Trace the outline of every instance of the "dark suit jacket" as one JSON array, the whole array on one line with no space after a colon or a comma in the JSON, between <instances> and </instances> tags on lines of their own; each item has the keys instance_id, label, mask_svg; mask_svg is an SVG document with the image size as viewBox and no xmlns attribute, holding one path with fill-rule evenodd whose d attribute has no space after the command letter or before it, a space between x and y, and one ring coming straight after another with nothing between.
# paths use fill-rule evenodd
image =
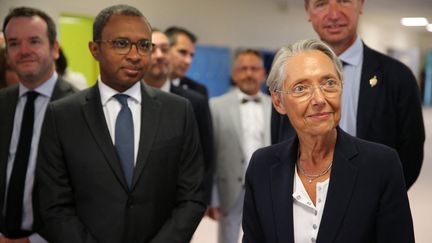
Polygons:
<instances>
[{"instance_id":1,"label":"dark suit jacket","mask_svg":"<svg viewBox=\"0 0 432 243\"><path fill-rule=\"evenodd\" d=\"M369 142L355 138L338 128L337 140L334 153L333 162L327 196L316 242L321 243L394 243L414 243L414 236L411 214L400 162L396 151L384 145ZM244 243L294 243L293 212L293 188L295 164L297 160L298 139L294 137L282 143L258 150L252 157L246 176L246 191L243 216Z\"/></svg>"},{"instance_id":2,"label":"dark suit jacket","mask_svg":"<svg viewBox=\"0 0 432 243\"><path fill-rule=\"evenodd\" d=\"M188 242L202 217L205 207L199 187L202 181L203 171L202 153L200 148L198 135L191 105L186 99L142 85L141 129L139 147L131 189L127 185L104 117L99 90L97 85L89 89L52 104L48 108L45 123L41 137L37 172L40 212L46 230L40 233L51 242L68 242L72 243L89 242L111 243L156 242Z\"/></svg>"},{"instance_id":3,"label":"dark suit jacket","mask_svg":"<svg viewBox=\"0 0 432 243\"><path fill-rule=\"evenodd\" d=\"M203 95L208 99L208 92L206 86L197 82L192 79L188 77L184 76L185 77L180 78L180 87L184 88L185 89L190 89Z\"/></svg>"},{"instance_id":4,"label":"dark suit jacket","mask_svg":"<svg viewBox=\"0 0 432 243\"><path fill-rule=\"evenodd\" d=\"M203 152L204 162L204 177L202 186L204 194L205 199L208 205L210 203L212 187L213 176L214 168L214 158L213 131L212 120L208 100L206 97L196 92L171 85L170 88L170 92L174 94L178 95L187 99L191 102L194 111L200 137L200 140Z\"/></svg>"},{"instance_id":5,"label":"dark suit jacket","mask_svg":"<svg viewBox=\"0 0 432 243\"><path fill-rule=\"evenodd\" d=\"M402 163L406 185L409 189L418 178L423 161L423 150L425 138L425 132L422 114L422 110L419 93L419 89L414 76L408 67L396 60L375 51L364 45L364 57L361 76L357 116L357 137L367 140L387 145L397 150ZM272 143L282 141L294 135L295 133L286 116L281 116L273 109L272 118ZM378 81L375 87L371 87L369 80L375 76Z\"/></svg>"},{"instance_id":6,"label":"dark suit jacket","mask_svg":"<svg viewBox=\"0 0 432 243\"><path fill-rule=\"evenodd\" d=\"M14 86L10 87L0 90L0 208L3 209L4 207L4 200L6 185L6 180L7 162L9 154L9 149L13 130L14 122L22 122L20 121L14 121L16 107L18 100L19 91L18 84ZM76 92L76 88L61 79L58 79L54 88L52 95L51 100L56 100L72 94ZM3 213L0 216L0 231L3 227L4 219Z\"/></svg>"}]
</instances>

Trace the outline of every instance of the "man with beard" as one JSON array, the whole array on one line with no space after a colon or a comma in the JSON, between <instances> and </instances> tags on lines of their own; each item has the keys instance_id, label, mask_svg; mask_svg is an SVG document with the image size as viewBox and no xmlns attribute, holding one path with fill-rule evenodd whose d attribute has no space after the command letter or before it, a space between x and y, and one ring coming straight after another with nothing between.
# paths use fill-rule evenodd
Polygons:
<instances>
[{"instance_id":1,"label":"man with beard","mask_svg":"<svg viewBox=\"0 0 432 243\"><path fill-rule=\"evenodd\" d=\"M188 90L172 85L169 79L172 67L169 59L170 46L168 38L164 33L159 30L154 28L152 32L152 37L153 47L149 69L144 76L144 82L149 85L160 90L178 95L187 99L191 102L195 115L198 127L204 159L204 176L202 185L206 202L210 202L212 184L213 172L214 168L213 163L213 130L208 100L202 95L191 90Z\"/></svg>"},{"instance_id":2,"label":"man with beard","mask_svg":"<svg viewBox=\"0 0 432 243\"><path fill-rule=\"evenodd\" d=\"M242 214L244 194L244 175L252 154L257 149L270 144L270 124L271 100L269 96L261 92L261 86L265 78L265 73L262 56L257 50L247 49L240 51L235 55L232 72L232 79L237 86L225 94L210 100L210 107L213 121L215 148L215 161L216 165L212 203L208 213L210 217L219 221L218 243L238 243Z\"/></svg>"}]
</instances>

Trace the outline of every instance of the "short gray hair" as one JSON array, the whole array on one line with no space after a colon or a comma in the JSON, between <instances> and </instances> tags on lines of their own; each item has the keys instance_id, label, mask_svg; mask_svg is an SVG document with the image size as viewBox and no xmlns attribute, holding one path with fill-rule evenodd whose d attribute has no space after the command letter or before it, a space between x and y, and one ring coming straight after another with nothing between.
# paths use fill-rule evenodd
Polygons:
<instances>
[{"instance_id":1,"label":"short gray hair","mask_svg":"<svg viewBox=\"0 0 432 243\"><path fill-rule=\"evenodd\" d=\"M97 41L101 39L102 31L112 15L116 15L116 14L120 15L129 16L142 17L145 22L148 26L149 30L151 30L152 29L149 23L145 17L137 8L127 5L120 4L118 5L114 5L106 8L101 11L96 17L93 26L93 41Z\"/></svg>"},{"instance_id":2,"label":"short gray hair","mask_svg":"<svg viewBox=\"0 0 432 243\"><path fill-rule=\"evenodd\" d=\"M323 42L319 40L311 39L307 39L296 42L283 47L276 53L270 72L267 79L267 85L270 91L282 90L283 84L285 80L286 76L286 63L288 59L298 54L305 52L314 50L319 51L323 53L331 59L335 67L337 74L341 81L343 80L343 75L342 66L341 62L335 53L331 49L328 45Z\"/></svg>"}]
</instances>

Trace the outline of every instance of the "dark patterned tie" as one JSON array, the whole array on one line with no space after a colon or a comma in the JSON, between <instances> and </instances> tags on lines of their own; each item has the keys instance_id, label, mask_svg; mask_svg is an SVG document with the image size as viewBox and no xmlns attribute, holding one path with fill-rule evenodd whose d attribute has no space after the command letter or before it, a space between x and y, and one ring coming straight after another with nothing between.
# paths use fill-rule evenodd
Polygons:
<instances>
[{"instance_id":1,"label":"dark patterned tie","mask_svg":"<svg viewBox=\"0 0 432 243\"><path fill-rule=\"evenodd\" d=\"M27 99L22 119L19 140L8 188L6 209L5 216L5 222L6 232L13 236L16 232L20 231L22 221L23 201L26 174L28 165L32 139L34 122L34 102L38 95L38 92L30 91L26 93Z\"/></svg>"},{"instance_id":2,"label":"dark patterned tie","mask_svg":"<svg viewBox=\"0 0 432 243\"><path fill-rule=\"evenodd\" d=\"M129 96L122 94L118 94L113 96L118 100L121 105L121 109L117 117L115 127L115 147L117 151L127 183L131 188L134 166L134 129L132 115L130 108L128 106L127 100Z\"/></svg>"}]
</instances>

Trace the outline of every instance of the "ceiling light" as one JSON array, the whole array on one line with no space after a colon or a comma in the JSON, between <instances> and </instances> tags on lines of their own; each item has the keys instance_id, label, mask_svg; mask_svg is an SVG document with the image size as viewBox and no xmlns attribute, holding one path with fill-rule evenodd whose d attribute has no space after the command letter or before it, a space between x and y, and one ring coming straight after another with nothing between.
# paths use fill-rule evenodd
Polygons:
<instances>
[{"instance_id":1,"label":"ceiling light","mask_svg":"<svg viewBox=\"0 0 432 243\"><path fill-rule=\"evenodd\" d=\"M428 25L428 20L426 18L422 17L415 17L411 18L402 18L401 20L401 24L405 26L424 26Z\"/></svg>"},{"instance_id":2,"label":"ceiling light","mask_svg":"<svg viewBox=\"0 0 432 243\"><path fill-rule=\"evenodd\" d=\"M428 24L426 27L427 31L432 32L432 24Z\"/></svg>"}]
</instances>

